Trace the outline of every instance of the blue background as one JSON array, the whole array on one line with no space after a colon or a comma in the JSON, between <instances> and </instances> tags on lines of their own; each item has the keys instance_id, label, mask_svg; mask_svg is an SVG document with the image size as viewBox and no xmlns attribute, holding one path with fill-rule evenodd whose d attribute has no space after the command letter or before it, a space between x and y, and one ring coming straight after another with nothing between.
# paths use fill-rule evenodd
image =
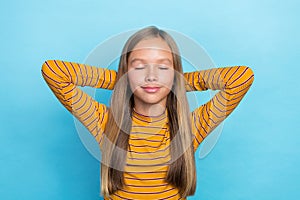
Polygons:
<instances>
[{"instance_id":1,"label":"blue background","mask_svg":"<svg viewBox=\"0 0 300 200\"><path fill-rule=\"evenodd\" d=\"M298 199L300 194L299 186L300 168L299 100L299 65L296 59L299 58L299 1L273 1L269 0L235 1L165 1L86 1L82 0L62 1L15 0L2 2L0 10L1 35L1 57L0 61L1 73L0 164L0 199L73 199L99 199L99 163L83 146L77 134L72 116L56 99L42 78L40 70L43 62L49 59L59 59L81 63L95 46L109 37L124 31L152 25L169 28L185 34L194 39L205 48L217 66L244 65L250 66L256 75L253 85L238 107L226 120L222 134L216 146L210 154L203 159L197 159L197 193L191 199L220 200L252 199L261 200Z\"/></svg>"}]
</instances>

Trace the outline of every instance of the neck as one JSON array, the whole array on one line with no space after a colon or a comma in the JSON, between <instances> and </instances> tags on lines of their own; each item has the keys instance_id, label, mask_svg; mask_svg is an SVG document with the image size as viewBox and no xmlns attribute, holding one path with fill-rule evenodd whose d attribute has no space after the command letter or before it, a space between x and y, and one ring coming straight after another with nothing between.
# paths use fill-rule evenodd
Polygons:
<instances>
[{"instance_id":1,"label":"neck","mask_svg":"<svg viewBox=\"0 0 300 200\"><path fill-rule=\"evenodd\" d=\"M163 106L159 104L154 104L156 105L152 105L144 106L146 105L141 106L137 105L134 106L134 109L136 112L146 116L157 116L161 115L165 112L166 106Z\"/></svg>"}]
</instances>

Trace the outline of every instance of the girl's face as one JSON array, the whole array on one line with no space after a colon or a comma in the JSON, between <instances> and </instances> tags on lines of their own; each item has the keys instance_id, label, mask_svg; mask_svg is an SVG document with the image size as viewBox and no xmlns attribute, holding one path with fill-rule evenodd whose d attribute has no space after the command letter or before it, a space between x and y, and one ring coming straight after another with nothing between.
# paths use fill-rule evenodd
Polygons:
<instances>
[{"instance_id":1,"label":"girl's face","mask_svg":"<svg viewBox=\"0 0 300 200\"><path fill-rule=\"evenodd\" d=\"M174 74L173 59L172 55L171 50L168 45L163 39L159 38L153 38L151 39L146 39L141 41L135 46L128 59L128 78L131 89L134 95L134 99L135 105L143 106L147 106L157 104L165 108L166 104L167 96L171 90L174 80Z\"/></svg>"}]
</instances>

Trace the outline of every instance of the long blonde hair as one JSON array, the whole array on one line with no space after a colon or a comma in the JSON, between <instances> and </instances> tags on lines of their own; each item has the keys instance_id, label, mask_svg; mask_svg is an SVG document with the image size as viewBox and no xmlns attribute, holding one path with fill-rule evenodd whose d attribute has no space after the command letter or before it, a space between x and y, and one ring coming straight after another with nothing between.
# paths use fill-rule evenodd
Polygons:
<instances>
[{"instance_id":1,"label":"long blonde hair","mask_svg":"<svg viewBox=\"0 0 300 200\"><path fill-rule=\"evenodd\" d=\"M166 108L168 113L169 121L171 143L170 148L171 159L175 159L169 166L165 181L178 188L180 194L184 197L194 194L196 186L196 174L194 154L194 149L192 143L192 139L191 124L189 114L189 109L185 87L185 81L182 75L183 73L180 54L177 46L174 40L168 33L153 26L151 26L140 30L131 36L127 41L122 51L118 68L116 84L111 99L111 104L109 109L108 120L106 125L106 129L104 133L106 140L101 147L102 151L101 172L101 195L108 196L124 186L124 177L123 173L126 162L126 154L128 147L129 135L132 123L131 115L134 103L133 96L129 86L127 78L120 78L128 72L128 58L130 53L141 40L146 39L159 37L165 41L169 46L172 52L174 66L175 74L173 87L167 98Z\"/></svg>"}]
</instances>

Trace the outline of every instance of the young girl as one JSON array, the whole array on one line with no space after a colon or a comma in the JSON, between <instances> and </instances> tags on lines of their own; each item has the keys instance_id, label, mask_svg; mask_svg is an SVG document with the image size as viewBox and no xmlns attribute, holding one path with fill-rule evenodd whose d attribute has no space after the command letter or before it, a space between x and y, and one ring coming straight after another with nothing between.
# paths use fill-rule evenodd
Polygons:
<instances>
[{"instance_id":1,"label":"young girl","mask_svg":"<svg viewBox=\"0 0 300 200\"><path fill-rule=\"evenodd\" d=\"M251 86L254 79L253 71L249 67L239 66L216 68L187 73L183 73L179 51L175 42L169 34L152 26L138 31L130 37L124 46L117 71L77 63L58 60L47 60L42 67L42 74L47 83L60 102L75 116L80 120L95 138L98 143L102 153L101 168L101 193L105 199L186 199L186 197L194 194L196 186L196 174L194 153L201 142L236 108ZM190 112L186 95L187 91L203 91L208 89L220 90L211 100ZM110 108L96 101L81 90L77 86L87 86L113 90Z\"/></svg>"}]
</instances>

